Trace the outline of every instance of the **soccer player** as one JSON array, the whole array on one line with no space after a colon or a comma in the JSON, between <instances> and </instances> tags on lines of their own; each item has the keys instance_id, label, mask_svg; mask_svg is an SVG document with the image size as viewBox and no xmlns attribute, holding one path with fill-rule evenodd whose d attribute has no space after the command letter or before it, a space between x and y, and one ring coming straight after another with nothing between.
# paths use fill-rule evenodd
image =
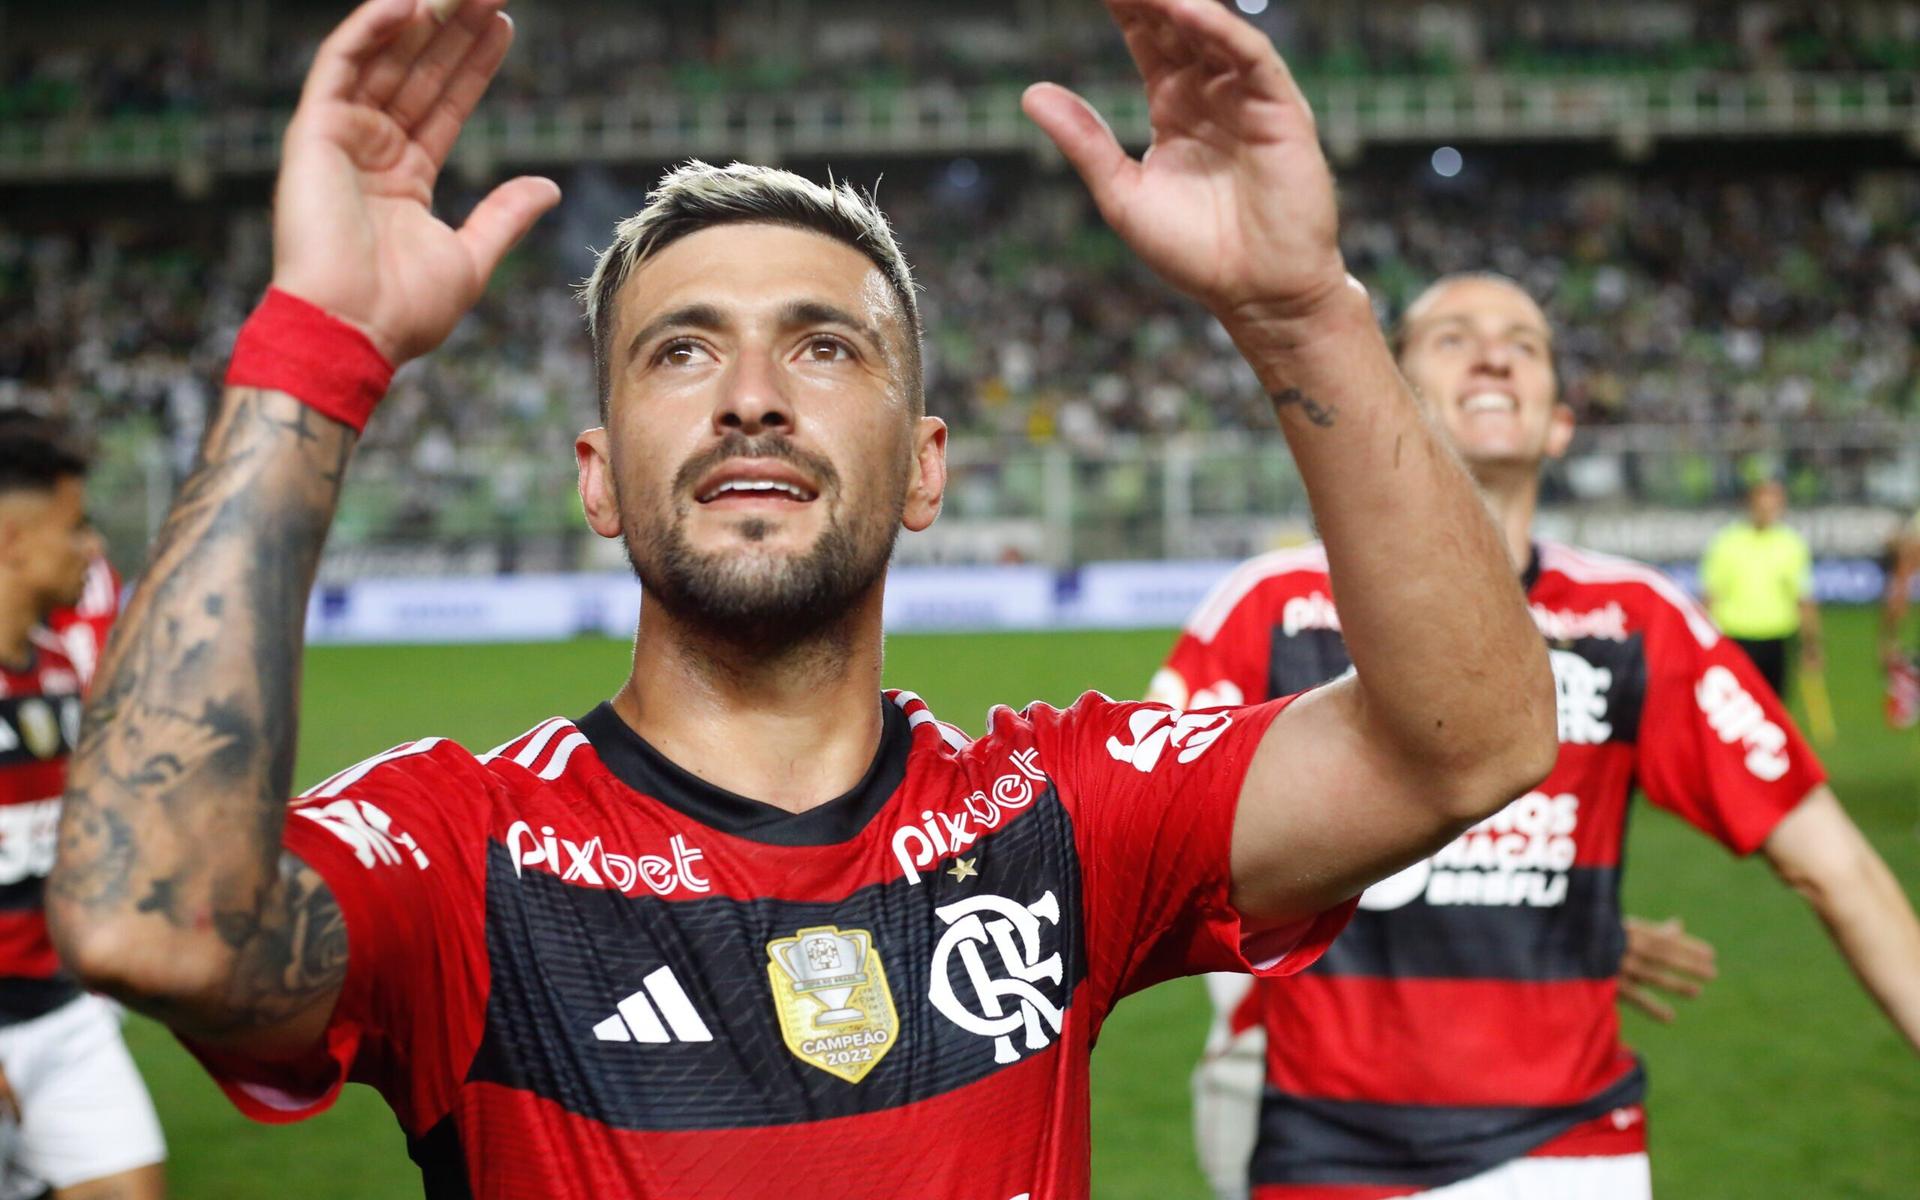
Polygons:
<instances>
[{"instance_id":1,"label":"soccer player","mask_svg":"<svg viewBox=\"0 0 1920 1200\"><path fill-rule=\"evenodd\" d=\"M86 994L57 958L43 912L43 888L54 857L56 822L70 754L79 724L84 674L45 624L49 615L82 599L90 564L101 556L100 540L87 518L85 500L86 459L58 423L17 411L0 414L0 1121L18 1122L10 1153L0 1154L0 1200L19 1200L51 1193L59 1200L152 1199L163 1194L164 1143L151 1101L121 1039L118 1014L104 1000Z\"/></svg>"},{"instance_id":2,"label":"soccer player","mask_svg":"<svg viewBox=\"0 0 1920 1200\"><path fill-rule=\"evenodd\" d=\"M1275 399L1345 584L1365 598L1348 615L1357 679L1300 701L1197 716L1089 695L1067 710L995 708L979 740L938 721L914 694L881 692L881 590L895 535L933 521L945 482L946 424L923 413L915 287L883 216L857 194L761 167L684 165L615 234L586 291L605 424L577 440L580 493L593 531L623 541L645 589L630 681L580 720L554 718L484 754L429 736L347 768L288 805L303 611L355 435L398 363L435 347L477 297L502 254L560 194L547 179L507 181L455 231L431 215L433 177L510 41L499 3L468 0L442 26L412 0L371 0L323 43L287 132L275 203L275 286L242 332L206 442L109 649L67 796L52 901L58 938L85 978L173 1025L251 1116L287 1120L321 1111L349 1078L377 1085L397 1113L433 1195L1063 1199L1087 1194L1088 1048L1116 998L1181 972L1301 970L1345 923L1359 889L1448 841L1543 776L1553 757L1549 662L1471 480L1427 426L1337 249L1332 182L1303 99L1267 38L1220 6L1165 0L1115 2L1154 108L1155 154L1135 162L1081 99L1045 83L1024 98L1126 241L1172 283L1213 307ZM1429 634L1486 652L1481 670L1461 673Z\"/></svg>"},{"instance_id":3,"label":"soccer player","mask_svg":"<svg viewBox=\"0 0 1920 1200\"><path fill-rule=\"evenodd\" d=\"M1787 506L1786 488L1777 480L1764 479L1750 485L1747 496L1747 518L1724 527L1710 542L1701 560L1701 585L1709 612L1719 628L1745 650L1778 697L1786 694L1792 648L1797 641L1802 672L1817 674L1822 668L1819 610L1813 598L1811 553L1803 536L1781 522Z\"/></svg>"},{"instance_id":4,"label":"soccer player","mask_svg":"<svg viewBox=\"0 0 1920 1200\"><path fill-rule=\"evenodd\" d=\"M1514 283L1494 275L1445 277L1409 306L1396 349L1406 376L1470 468L1504 536L1550 656L1557 686L1559 759L1547 780L1430 857L1366 890L1350 928L1313 967L1280 986L1256 986L1252 1002L1216 991L1216 1030L1195 1082L1201 1157L1220 1194L1272 1200L1354 1200L1428 1194L1457 1198L1541 1196L1626 1200L1649 1195L1641 1066L1621 1042L1614 1005L1624 943L1617 896L1629 794L1636 787L1739 855L1759 850L1818 913L1849 964L1906 1039L1920 1048L1920 925L1895 879L1825 785L1821 768L1752 664L1677 587L1653 569L1532 536L1541 466L1566 452L1573 414L1557 400L1550 327L1538 305ZM1352 662L1351 589L1329 570L1332 544L1275 552L1240 567L1196 612L1149 694L1189 709L1263 701L1337 680ZM1236 1081L1249 1059L1264 1061L1264 1088ZM1484 658L1471 646L1456 669L1483 670ZM1421 620L1444 619L1436 603L1420 601Z\"/></svg>"},{"instance_id":5,"label":"soccer player","mask_svg":"<svg viewBox=\"0 0 1920 1200\"><path fill-rule=\"evenodd\" d=\"M605 425L578 438L579 489L593 530L623 541L645 589L629 680L611 701L478 754L436 737L407 743L322 781L289 806L303 612L355 435L399 362L431 351L472 304L503 254L559 194L545 179L503 183L455 231L432 215L432 181L512 37L497 0L466 0L442 25L416 0L369 0L323 43L286 134L274 215L274 287L243 331L206 442L108 650L68 794L50 900L57 937L85 978L173 1025L247 1113L281 1121L323 1110L348 1078L374 1083L396 1111L434 1195L577 1197L1079 1197L1088 1193L1088 1049L1113 1002L1162 978L1211 968L1294 972L1324 950L1364 885L1428 853L1542 778L1552 759L1551 671L1486 510L1419 410L1338 252L1333 187L1304 102L1269 40L1225 8L1176 0L1118 0L1111 6L1144 75L1156 132L1152 157L1133 161L1083 101L1049 84L1024 97L1120 233L1162 276L1218 313L1275 399L1352 605L1356 679L1303 700L1198 716L1089 695L1070 708L995 709L976 740L880 685L882 585L896 531L927 527L942 502L946 427L922 411L915 288L883 217L858 194L763 168L683 166L616 233L586 291ZM1452 669L1461 643L1482 648L1480 670Z\"/></svg>"}]
</instances>

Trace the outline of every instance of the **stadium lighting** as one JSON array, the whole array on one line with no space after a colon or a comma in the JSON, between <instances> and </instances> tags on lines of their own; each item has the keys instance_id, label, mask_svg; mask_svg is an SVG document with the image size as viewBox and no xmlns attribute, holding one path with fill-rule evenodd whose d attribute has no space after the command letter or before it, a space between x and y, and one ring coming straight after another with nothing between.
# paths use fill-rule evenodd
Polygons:
<instances>
[{"instance_id":1,"label":"stadium lighting","mask_svg":"<svg viewBox=\"0 0 1920 1200\"><path fill-rule=\"evenodd\" d=\"M1431 167L1436 174L1444 178L1453 178L1463 170L1464 160L1462 153L1453 146L1441 146L1434 151L1431 157Z\"/></svg>"},{"instance_id":2,"label":"stadium lighting","mask_svg":"<svg viewBox=\"0 0 1920 1200\"><path fill-rule=\"evenodd\" d=\"M1251 16L1260 14L1266 11L1269 6L1269 0L1235 0L1237 8L1243 13Z\"/></svg>"}]
</instances>

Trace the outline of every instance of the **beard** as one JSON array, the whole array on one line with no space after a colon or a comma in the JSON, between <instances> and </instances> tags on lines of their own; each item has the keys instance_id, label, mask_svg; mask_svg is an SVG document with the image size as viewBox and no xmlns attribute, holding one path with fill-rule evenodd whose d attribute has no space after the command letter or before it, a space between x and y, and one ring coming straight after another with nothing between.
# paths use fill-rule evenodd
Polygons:
<instances>
[{"instance_id":1,"label":"beard","mask_svg":"<svg viewBox=\"0 0 1920 1200\"><path fill-rule=\"evenodd\" d=\"M769 651L813 641L845 620L856 603L882 580L898 534L905 505L905 486L892 489L893 502L845 520L840 476L829 460L797 449L782 437L731 437L713 450L688 461L674 477L669 517L644 530L628 519L625 540L629 561L647 596L678 620L716 639L754 650ZM814 503L827 506L827 525L810 548L795 554L775 553L758 547L775 529L774 523L761 517L743 517L733 528L748 546L714 553L699 552L689 541L686 530L694 484L720 463L734 457L758 457L788 462L807 472L820 486Z\"/></svg>"}]
</instances>

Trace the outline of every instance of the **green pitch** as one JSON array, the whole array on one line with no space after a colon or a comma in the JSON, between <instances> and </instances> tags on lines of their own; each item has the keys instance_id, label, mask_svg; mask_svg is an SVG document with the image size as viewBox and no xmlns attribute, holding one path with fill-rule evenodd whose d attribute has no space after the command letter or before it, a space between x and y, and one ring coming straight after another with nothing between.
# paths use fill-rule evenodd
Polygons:
<instances>
[{"instance_id":1,"label":"green pitch","mask_svg":"<svg viewBox=\"0 0 1920 1200\"><path fill-rule=\"evenodd\" d=\"M1802 903L1759 862L1739 862L1677 820L1641 804L1632 820L1626 892L1632 911L1657 918L1676 913L1719 947L1722 978L1669 1029L1630 1014L1627 1037L1647 1058L1653 1083L1650 1114L1657 1188L1665 1197L1911 1198L1920 1174L1920 1063L1862 994ZM616 688L625 671L625 646L608 640L552 646L316 650L309 656L299 778L302 786L395 742L429 734L453 735L475 749L492 746L551 714L578 715ZM334 1112L306 1125L268 1129L241 1120L173 1041L153 1024L135 1019L128 1032L160 1107L171 1145L173 1195L189 1198L417 1197L418 1182L394 1121L372 1091L351 1086ZM1205 1195L1188 1148L1187 1075L1205 1027L1205 1000L1198 982L1164 985L1122 1003L1105 1031L1094 1065L1095 1195L1104 1200L1164 1200ZM1088 687L1122 697L1139 693L1170 641L1164 633L895 637L889 644L888 680L918 691L946 719L978 732L991 702L1070 699ZM1838 792L1912 894L1920 893L1920 737L1895 738L1880 723L1877 673L1871 662L1871 613L1831 612L1831 688L1841 733L1825 754ZM1462 1062L1462 1072L1499 1066Z\"/></svg>"}]
</instances>

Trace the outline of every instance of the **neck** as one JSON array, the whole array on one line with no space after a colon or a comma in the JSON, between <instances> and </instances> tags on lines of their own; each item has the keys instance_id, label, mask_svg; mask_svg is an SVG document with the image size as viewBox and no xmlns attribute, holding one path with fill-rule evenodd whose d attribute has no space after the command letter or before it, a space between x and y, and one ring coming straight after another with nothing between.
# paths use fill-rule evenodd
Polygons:
<instances>
[{"instance_id":1,"label":"neck","mask_svg":"<svg viewBox=\"0 0 1920 1200\"><path fill-rule=\"evenodd\" d=\"M645 604L637 633L632 674L612 704L636 732L678 766L722 788L792 812L804 812L850 790L868 772L883 732L879 703L882 657L881 588L878 584L841 621L804 640L776 647L732 642L680 620L653 602Z\"/></svg>"},{"instance_id":2,"label":"neck","mask_svg":"<svg viewBox=\"0 0 1920 1200\"><path fill-rule=\"evenodd\" d=\"M1532 545L1531 528L1537 505L1539 489L1538 467L1499 464L1472 467L1479 489L1500 530L1514 571L1519 574L1525 571L1530 560Z\"/></svg>"},{"instance_id":3,"label":"neck","mask_svg":"<svg viewBox=\"0 0 1920 1200\"><path fill-rule=\"evenodd\" d=\"M30 632L45 616L33 605L25 602L16 589L9 587L0 587L0 661L16 664L24 662L31 652Z\"/></svg>"}]
</instances>

